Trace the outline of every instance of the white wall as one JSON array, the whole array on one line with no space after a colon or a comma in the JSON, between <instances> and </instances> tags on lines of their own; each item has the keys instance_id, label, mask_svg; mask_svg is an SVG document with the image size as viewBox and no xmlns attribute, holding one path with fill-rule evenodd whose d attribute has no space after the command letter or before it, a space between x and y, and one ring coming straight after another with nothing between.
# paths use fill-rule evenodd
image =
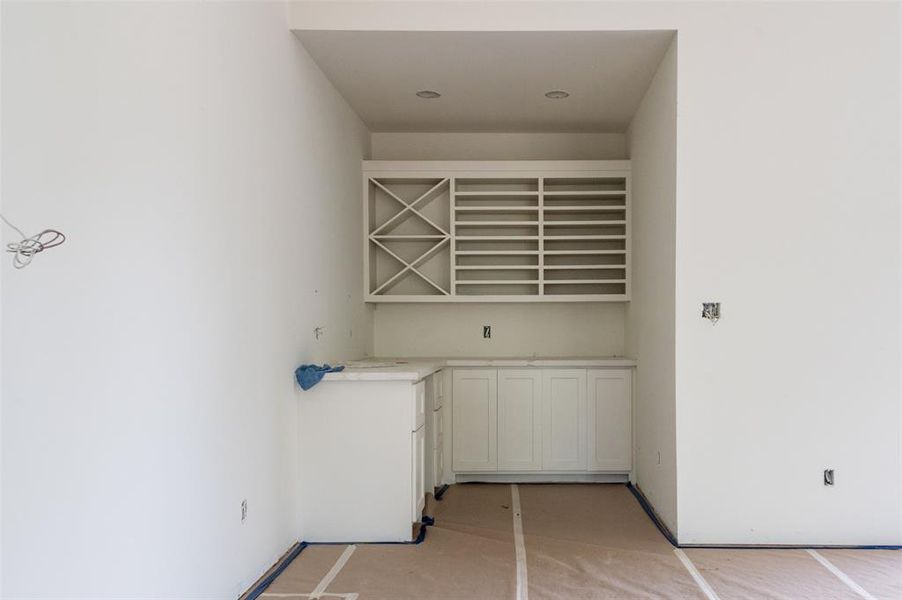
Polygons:
<instances>
[{"instance_id":1,"label":"white wall","mask_svg":"<svg viewBox=\"0 0 902 600\"><path fill-rule=\"evenodd\" d=\"M677 114L677 42L675 38L658 69L627 132L632 169L632 299L626 310L626 353L639 361L636 373L635 404L637 447L636 482L672 532L677 533L675 361L675 245Z\"/></svg>"},{"instance_id":2,"label":"white wall","mask_svg":"<svg viewBox=\"0 0 902 600\"><path fill-rule=\"evenodd\" d=\"M498 304L474 304L436 305L430 304L378 305L374 317L374 355L386 357L424 357L445 356L454 357L555 356L608 356L624 354L624 309L622 303L519 304L502 303ZM492 336L489 340L482 337L483 325L492 325Z\"/></svg>"},{"instance_id":3,"label":"white wall","mask_svg":"<svg viewBox=\"0 0 902 600\"><path fill-rule=\"evenodd\" d=\"M512 304L461 304L379 305L374 315L374 354L387 357L412 356L505 356L531 354L542 356L603 356L624 354L624 308L622 304ZM571 160L622 159L626 157L625 135L618 133L404 133L372 133L372 157L378 160ZM489 341L482 337L482 325L493 325L493 336Z\"/></svg>"},{"instance_id":4,"label":"white wall","mask_svg":"<svg viewBox=\"0 0 902 600\"><path fill-rule=\"evenodd\" d=\"M293 2L290 22L304 28L508 31L674 29L679 33L675 301L677 464L679 537L682 542L785 543L902 543L902 473L900 397L900 284L899 3L759 2L368 2ZM725 317L715 328L699 317L701 301L722 300ZM837 468L837 486L825 489L820 476L824 467Z\"/></svg>"},{"instance_id":5,"label":"white wall","mask_svg":"<svg viewBox=\"0 0 902 600\"><path fill-rule=\"evenodd\" d=\"M713 14L723 25L679 31L679 156L677 213L676 374L680 540L718 543L729 541L791 543L902 544L902 482L900 478L900 280L899 231L900 189L900 4L799 4L782 7L746 5ZM701 301L723 301L723 319L714 327L700 318ZM822 469L836 468L836 487L822 485Z\"/></svg>"},{"instance_id":6,"label":"white wall","mask_svg":"<svg viewBox=\"0 0 902 600\"><path fill-rule=\"evenodd\" d=\"M613 160L626 158L626 136L621 133L381 133L374 132L371 137L373 158L383 160L595 160L601 159Z\"/></svg>"},{"instance_id":7,"label":"white wall","mask_svg":"<svg viewBox=\"0 0 902 600\"><path fill-rule=\"evenodd\" d=\"M65 245L37 256L29 268L13 272L8 256L2 256L2 452L3 598L235 598L296 540L293 489L297 395L291 372L298 363L364 353L370 349L371 315L361 302L359 161L368 152L368 133L287 30L282 3L2 3L2 212L29 232L54 225L70 236ZM240 524L240 502L248 499L249 520ZM326 336L315 344L312 329L324 324Z\"/></svg>"}]
</instances>

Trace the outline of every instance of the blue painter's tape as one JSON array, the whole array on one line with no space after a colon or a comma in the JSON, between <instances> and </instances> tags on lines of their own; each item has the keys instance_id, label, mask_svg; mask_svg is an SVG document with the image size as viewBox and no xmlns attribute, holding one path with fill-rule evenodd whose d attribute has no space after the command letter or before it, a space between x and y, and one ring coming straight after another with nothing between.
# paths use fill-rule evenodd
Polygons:
<instances>
[{"instance_id":1,"label":"blue painter's tape","mask_svg":"<svg viewBox=\"0 0 902 600\"><path fill-rule=\"evenodd\" d=\"M652 506L641 492L629 482L626 485L628 489L636 499L644 511L662 534L674 547L680 547L675 537L664 524L656 514Z\"/></svg>"},{"instance_id":2,"label":"blue painter's tape","mask_svg":"<svg viewBox=\"0 0 902 600\"><path fill-rule=\"evenodd\" d=\"M656 514L653 507L641 491L634 487L631 483L626 483L627 487L639 503L642 508L662 534L674 547L685 548L730 549L760 549L764 550L783 549L843 549L866 550L902 550L902 546L894 545L807 545L719 545L697 544L679 544L673 535Z\"/></svg>"},{"instance_id":3,"label":"blue painter's tape","mask_svg":"<svg viewBox=\"0 0 902 600\"><path fill-rule=\"evenodd\" d=\"M417 536L413 541L388 541L366 542L355 542L351 541L339 542L305 542L308 546L321 545L417 545L423 542L426 536L427 527L435 524L435 518L424 515L421 520L421 526Z\"/></svg>"},{"instance_id":4,"label":"blue painter's tape","mask_svg":"<svg viewBox=\"0 0 902 600\"><path fill-rule=\"evenodd\" d=\"M259 581L255 587L247 593L244 600L256 600L273 582L309 544L301 542L286 555L277 565L275 569L261 581Z\"/></svg>"},{"instance_id":5,"label":"blue painter's tape","mask_svg":"<svg viewBox=\"0 0 902 600\"><path fill-rule=\"evenodd\" d=\"M272 572L262 580L245 596L244 600L256 600L306 547L320 545L417 545L422 543L425 539L428 526L434 525L435 521L434 517L423 515L421 522L421 527L416 538L412 541L402 542L391 541L387 542L302 542L285 557L280 562Z\"/></svg>"}]
</instances>

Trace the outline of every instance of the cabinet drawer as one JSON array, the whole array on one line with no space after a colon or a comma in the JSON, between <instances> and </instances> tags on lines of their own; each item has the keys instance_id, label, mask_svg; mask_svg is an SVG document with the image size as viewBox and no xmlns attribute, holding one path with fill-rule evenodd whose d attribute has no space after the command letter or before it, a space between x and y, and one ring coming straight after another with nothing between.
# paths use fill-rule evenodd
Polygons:
<instances>
[{"instance_id":1,"label":"cabinet drawer","mask_svg":"<svg viewBox=\"0 0 902 600\"><path fill-rule=\"evenodd\" d=\"M426 381L420 381L415 386L415 402L414 409L415 417L413 431L425 424Z\"/></svg>"}]
</instances>

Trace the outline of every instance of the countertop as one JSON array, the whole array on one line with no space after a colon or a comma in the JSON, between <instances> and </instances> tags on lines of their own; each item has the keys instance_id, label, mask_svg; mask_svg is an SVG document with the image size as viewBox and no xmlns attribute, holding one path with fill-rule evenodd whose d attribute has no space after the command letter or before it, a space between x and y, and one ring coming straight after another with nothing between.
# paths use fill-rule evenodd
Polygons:
<instances>
[{"instance_id":1,"label":"countertop","mask_svg":"<svg viewBox=\"0 0 902 600\"><path fill-rule=\"evenodd\" d=\"M325 374L324 381L418 381L446 367L542 367L573 368L622 368L635 367L636 360L623 357L567 357L563 358L529 357L452 358L434 357L430 358L370 358L336 363L345 365L345 371Z\"/></svg>"}]
</instances>

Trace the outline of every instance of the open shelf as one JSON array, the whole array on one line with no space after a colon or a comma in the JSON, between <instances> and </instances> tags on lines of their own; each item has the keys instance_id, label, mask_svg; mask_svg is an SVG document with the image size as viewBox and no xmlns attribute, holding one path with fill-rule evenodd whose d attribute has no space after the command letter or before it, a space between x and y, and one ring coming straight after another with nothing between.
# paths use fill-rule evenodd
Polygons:
<instances>
[{"instance_id":1,"label":"open shelf","mask_svg":"<svg viewBox=\"0 0 902 600\"><path fill-rule=\"evenodd\" d=\"M475 241L518 241L539 240L539 235L529 236L513 236L500 234L502 235L480 236L465 236L459 235L455 237L458 242Z\"/></svg>"},{"instance_id":2,"label":"open shelf","mask_svg":"<svg viewBox=\"0 0 902 600\"><path fill-rule=\"evenodd\" d=\"M488 197L497 196L529 196L536 197L540 193L537 191L458 191L454 193L458 197L465 197L469 196L478 197L484 196Z\"/></svg>"},{"instance_id":3,"label":"open shelf","mask_svg":"<svg viewBox=\"0 0 902 600\"><path fill-rule=\"evenodd\" d=\"M620 269L626 269L625 265L607 264L571 264L567 265L546 265L543 267L546 271L553 270L596 270L603 269L607 270Z\"/></svg>"},{"instance_id":4,"label":"open shelf","mask_svg":"<svg viewBox=\"0 0 902 600\"><path fill-rule=\"evenodd\" d=\"M561 227L565 226L580 227L599 226L622 225L626 225L626 220L577 220L575 221L553 220L551 221L545 221L544 224L545 228L552 227Z\"/></svg>"},{"instance_id":5,"label":"open shelf","mask_svg":"<svg viewBox=\"0 0 902 600\"><path fill-rule=\"evenodd\" d=\"M505 265L501 266L485 265L458 265L454 268L459 271L466 270L497 270L501 269L510 270L537 270L541 268L537 265Z\"/></svg>"},{"instance_id":6,"label":"open shelf","mask_svg":"<svg viewBox=\"0 0 902 600\"><path fill-rule=\"evenodd\" d=\"M542 208L546 212L594 212L617 211L624 211L627 207L624 205L607 205L597 206L575 205L560 205L556 206L546 206Z\"/></svg>"},{"instance_id":7,"label":"open shelf","mask_svg":"<svg viewBox=\"0 0 902 600\"><path fill-rule=\"evenodd\" d=\"M625 240L627 236L623 235L567 235L551 236L547 235L542 238L546 241L557 241L580 240Z\"/></svg>"},{"instance_id":8,"label":"open shelf","mask_svg":"<svg viewBox=\"0 0 902 600\"><path fill-rule=\"evenodd\" d=\"M499 213L508 212L520 212L537 213L539 209L538 206L459 206L455 209L457 213L468 212L495 212Z\"/></svg>"},{"instance_id":9,"label":"open shelf","mask_svg":"<svg viewBox=\"0 0 902 600\"><path fill-rule=\"evenodd\" d=\"M459 280L456 285L521 285L526 284L533 285L538 284L538 280L477 280Z\"/></svg>"},{"instance_id":10,"label":"open shelf","mask_svg":"<svg viewBox=\"0 0 902 600\"><path fill-rule=\"evenodd\" d=\"M497 255L501 256L506 255L539 255L539 251L490 251L457 251L455 254L459 256L476 255L490 256L491 255Z\"/></svg>"},{"instance_id":11,"label":"open shelf","mask_svg":"<svg viewBox=\"0 0 902 600\"><path fill-rule=\"evenodd\" d=\"M516 220L502 221L488 221L467 220L463 221L455 221L455 227L518 227L539 226L539 221L520 221Z\"/></svg>"},{"instance_id":12,"label":"open shelf","mask_svg":"<svg viewBox=\"0 0 902 600\"><path fill-rule=\"evenodd\" d=\"M569 197L573 198L613 196L618 197L624 197L625 193L624 191L612 191L608 190L600 191L546 191L544 193L545 198Z\"/></svg>"},{"instance_id":13,"label":"open shelf","mask_svg":"<svg viewBox=\"0 0 902 600\"><path fill-rule=\"evenodd\" d=\"M630 246L629 217L629 164L625 161L550 161L446 163L396 163L379 163L380 169L364 170L367 246L367 300L375 302L484 301L623 301L629 299Z\"/></svg>"},{"instance_id":14,"label":"open shelf","mask_svg":"<svg viewBox=\"0 0 902 600\"><path fill-rule=\"evenodd\" d=\"M545 251L544 254L549 255L593 255L626 254L626 250L559 250L557 251Z\"/></svg>"},{"instance_id":15,"label":"open shelf","mask_svg":"<svg viewBox=\"0 0 902 600\"><path fill-rule=\"evenodd\" d=\"M449 236L443 235L373 235L371 239L380 240L417 240L440 239L444 239Z\"/></svg>"}]
</instances>

